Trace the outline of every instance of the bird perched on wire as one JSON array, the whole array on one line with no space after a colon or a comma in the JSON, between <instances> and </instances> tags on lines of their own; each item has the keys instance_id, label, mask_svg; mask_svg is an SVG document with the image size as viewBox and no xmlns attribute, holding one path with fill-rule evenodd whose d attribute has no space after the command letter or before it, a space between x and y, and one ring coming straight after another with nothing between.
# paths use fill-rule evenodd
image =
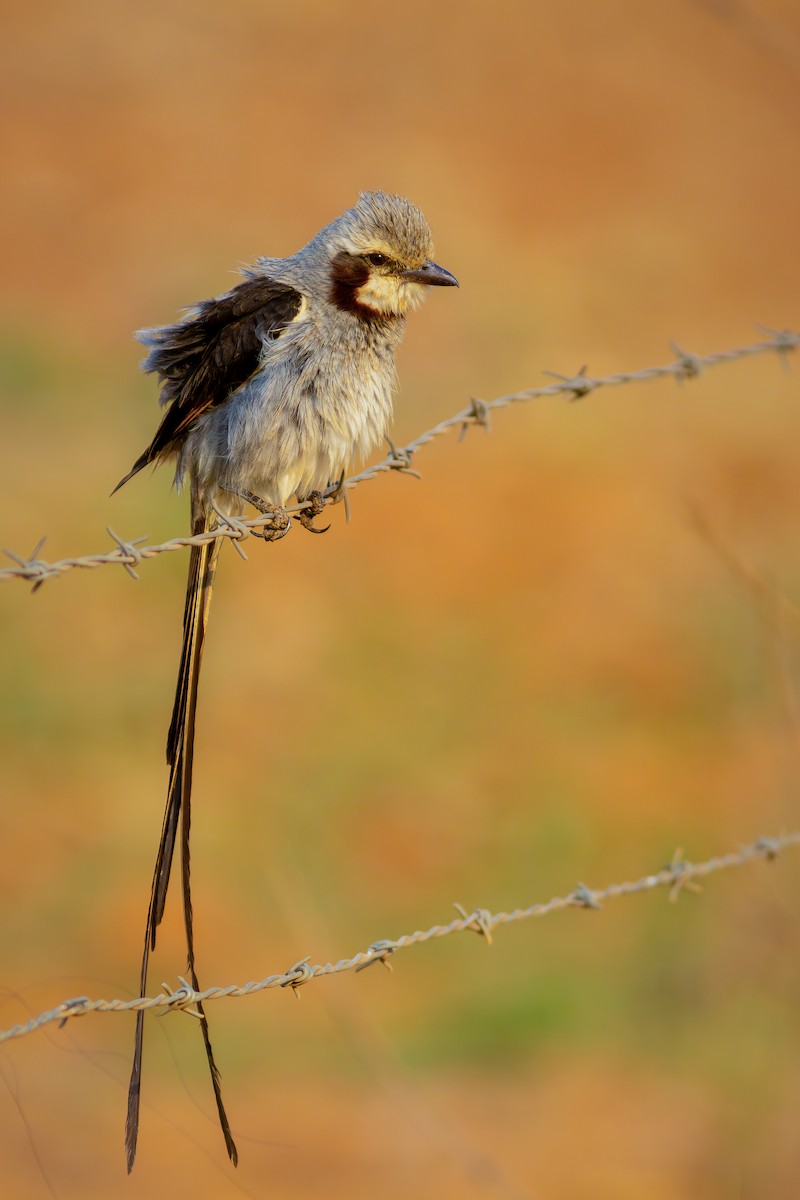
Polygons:
<instances>
[{"instance_id":1,"label":"bird perched on wire","mask_svg":"<svg viewBox=\"0 0 800 1200\"><path fill-rule=\"evenodd\" d=\"M249 504L273 517L265 537L280 537L290 526L283 508L292 497L309 503L296 519L317 533L312 521L323 505L322 490L341 478L350 460L363 457L388 433L395 380L394 353L404 334L406 312L420 302L429 286L458 286L454 276L433 262L430 228L420 210L405 198L373 191L320 232L302 250L285 259L262 258L244 272L245 280L221 297L201 302L176 324L139 332L138 339L150 348L143 369L158 375L165 413L153 439L115 490L148 464L175 459L177 485L190 481L192 535L212 531L218 510L237 515ZM168 792L147 917L141 975L141 995L146 993L148 961L163 914L176 840L181 846L181 879L189 981L197 992L190 885L189 839L195 716L199 674L219 543L218 538L192 547L183 623L183 641L172 717L167 740ZM137 1147L144 1013L138 1012L126 1128L127 1166L132 1169ZM225 1146L234 1165L238 1156L226 1114L202 1003L197 1005Z\"/></svg>"}]
</instances>

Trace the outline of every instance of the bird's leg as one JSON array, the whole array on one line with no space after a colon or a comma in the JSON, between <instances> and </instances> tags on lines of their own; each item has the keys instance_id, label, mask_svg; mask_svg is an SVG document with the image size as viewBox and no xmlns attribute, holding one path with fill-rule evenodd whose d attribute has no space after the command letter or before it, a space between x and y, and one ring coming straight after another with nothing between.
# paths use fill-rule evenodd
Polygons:
<instances>
[{"instance_id":1,"label":"bird's leg","mask_svg":"<svg viewBox=\"0 0 800 1200\"><path fill-rule=\"evenodd\" d=\"M296 520L308 531L317 534L321 534L330 530L330 524L322 529L314 527L313 520L326 508L326 502L320 490L314 490L307 497L299 498L308 503L308 507L294 514Z\"/></svg>"},{"instance_id":2,"label":"bird's leg","mask_svg":"<svg viewBox=\"0 0 800 1200\"><path fill-rule=\"evenodd\" d=\"M253 506L260 513L273 516L271 524L259 530L252 530L253 533L267 541L279 540L287 533L290 527L290 520L284 507L269 503L248 490L244 489L233 493Z\"/></svg>"}]
</instances>

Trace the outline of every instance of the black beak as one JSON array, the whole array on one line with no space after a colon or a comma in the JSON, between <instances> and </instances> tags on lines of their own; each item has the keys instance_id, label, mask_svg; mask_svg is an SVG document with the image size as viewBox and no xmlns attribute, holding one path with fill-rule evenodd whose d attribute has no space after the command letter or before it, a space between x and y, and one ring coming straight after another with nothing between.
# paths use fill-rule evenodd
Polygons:
<instances>
[{"instance_id":1,"label":"black beak","mask_svg":"<svg viewBox=\"0 0 800 1200\"><path fill-rule=\"evenodd\" d=\"M428 260L421 267L401 271L401 279L429 286L459 286L458 280L452 274L442 267Z\"/></svg>"}]
</instances>

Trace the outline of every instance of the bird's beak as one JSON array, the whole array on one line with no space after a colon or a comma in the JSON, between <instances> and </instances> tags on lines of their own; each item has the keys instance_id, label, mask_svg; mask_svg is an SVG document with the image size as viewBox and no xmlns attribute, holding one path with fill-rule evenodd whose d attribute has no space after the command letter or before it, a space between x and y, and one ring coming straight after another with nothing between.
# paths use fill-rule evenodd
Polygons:
<instances>
[{"instance_id":1,"label":"bird's beak","mask_svg":"<svg viewBox=\"0 0 800 1200\"><path fill-rule=\"evenodd\" d=\"M458 280L452 274L442 267L428 259L421 267L403 270L400 278L410 282L414 282L429 286L459 286Z\"/></svg>"}]
</instances>

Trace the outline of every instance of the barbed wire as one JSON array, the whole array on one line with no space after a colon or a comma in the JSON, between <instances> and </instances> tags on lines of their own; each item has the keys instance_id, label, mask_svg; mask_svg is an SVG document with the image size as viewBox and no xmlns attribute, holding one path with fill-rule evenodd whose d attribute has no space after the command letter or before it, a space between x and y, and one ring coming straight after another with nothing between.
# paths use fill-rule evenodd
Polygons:
<instances>
[{"instance_id":1,"label":"barbed wire","mask_svg":"<svg viewBox=\"0 0 800 1200\"><path fill-rule=\"evenodd\" d=\"M199 1016L194 1006L199 1002L248 996L273 988L291 988L295 991L315 979L352 971L358 972L378 962L391 970L390 957L401 950L457 933L473 931L491 945L493 931L500 926L547 915L567 908L600 909L605 901L667 887L670 900L675 901L682 891L700 891L697 881L714 873L761 860L774 861L782 850L800 845L800 830L771 837L764 836L736 851L695 863L685 860L681 850L676 851L670 863L654 874L646 875L633 882L614 883L600 889L593 889L582 883L565 895L508 912L493 913L483 907L468 912L459 904L454 905L460 916L447 923L393 939L378 939L365 950L333 963L310 965L310 956L305 956L286 970L243 985L215 986L197 992L181 976L176 990L164 983L164 992L158 996L109 1001L81 996L68 999L22 1024L0 1031L0 1043L28 1035L55 1021L62 1025L72 1018L96 1012L126 1012L153 1009L165 1011L180 1010Z\"/></svg>"},{"instance_id":2,"label":"barbed wire","mask_svg":"<svg viewBox=\"0 0 800 1200\"><path fill-rule=\"evenodd\" d=\"M491 412L516 404L564 394L577 401L599 389L649 381L670 376L679 381L694 379L706 368L769 352L783 356L800 347L800 333L763 329L769 336L767 340L702 356L685 351L675 344L670 344L676 359L669 364L595 378L588 376L585 365L572 377L546 371L556 382L540 387L507 394L488 401L473 397L469 406L423 433L400 449L390 442L390 451L384 459L326 489L322 496L326 505L343 501L347 509L349 490L384 473L394 471L417 475L411 463L417 451L451 430L459 427L461 439L471 425L489 428ZM74 569L92 569L107 565L122 566L134 579L138 578L135 568L150 558L223 538L230 539L239 553L244 554L239 543L251 536L263 536L264 527L275 525L276 530L280 528L280 516L265 514L247 520L229 515L217 509L217 525L209 531L191 536L174 537L160 544L147 544L146 536L124 541L110 527L106 530L117 546L112 551L48 562L39 558L45 539L41 539L27 558L7 549L3 551L16 565L0 569L0 583L17 578L32 582L34 591L49 579L59 577ZM310 500L286 508L286 514L297 514L310 506Z\"/></svg>"}]
</instances>

